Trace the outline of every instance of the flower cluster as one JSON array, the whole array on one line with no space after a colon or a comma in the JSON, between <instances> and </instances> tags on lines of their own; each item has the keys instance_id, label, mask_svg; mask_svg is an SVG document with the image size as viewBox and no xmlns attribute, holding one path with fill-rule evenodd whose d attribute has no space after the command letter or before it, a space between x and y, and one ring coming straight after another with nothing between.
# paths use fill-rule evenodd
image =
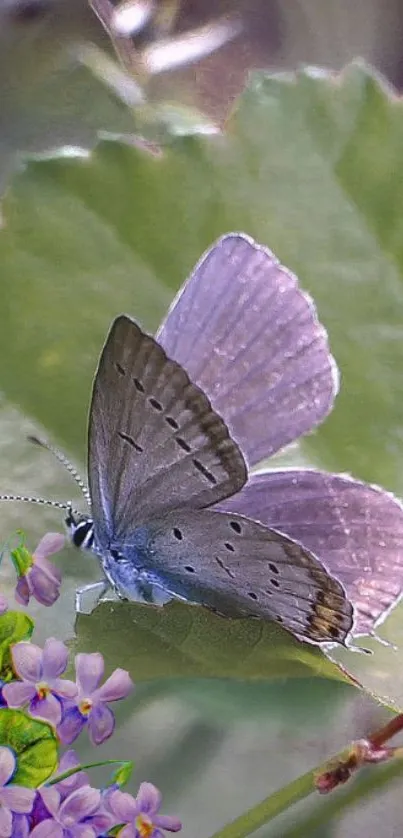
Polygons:
<instances>
[{"instance_id":1,"label":"flower cluster","mask_svg":"<svg viewBox=\"0 0 403 838\"><path fill-rule=\"evenodd\" d=\"M41 724L47 732L52 731L50 739L59 753L58 766L53 775L31 788L19 780L23 758L19 759L18 743L7 741L7 732L0 741L0 838L95 838L99 836L118 835L122 838L164 838L165 831L176 832L182 830L178 818L160 815L161 795L157 788L148 782L141 783L136 798L120 789L131 773L131 764L125 763L125 772L115 775L104 789L93 788L73 749L60 754L60 747L70 745L86 727L92 745L99 745L112 735L115 725L114 715L109 704L127 697L135 686L128 672L118 667L104 682L104 662L101 653L77 654L75 658L75 681L63 677L68 664L68 648L56 638L48 638L42 649L25 638L10 643L11 674L1 686L0 729L7 731L6 725L1 726L1 713L17 713L19 726L25 720L21 728L25 747L29 738L29 721ZM10 553L18 576L15 595L19 604L28 604L31 595L44 605L51 605L59 596L61 575L47 557L63 547L64 537L49 533L43 538L32 556L22 545ZM6 599L0 595L0 621L12 616ZM35 737L32 733L32 751L35 746Z\"/></svg>"},{"instance_id":2,"label":"flower cluster","mask_svg":"<svg viewBox=\"0 0 403 838\"><path fill-rule=\"evenodd\" d=\"M31 836L35 838L95 838L102 835L108 835L112 830L122 838L163 838L163 830L178 832L181 828L181 822L176 818L158 814L161 802L161 794L151 783L142 783L136 797L121 791L116 785L101 791L91 786L87 775L79 770L68 778L36 789L26 788L12 782L16 767L16 758L9 747L0 746L0 834L2 838ZM74 751L68 751L62 757L57 771L58 775L80 766Z\"/></svg>"}]
</instances>

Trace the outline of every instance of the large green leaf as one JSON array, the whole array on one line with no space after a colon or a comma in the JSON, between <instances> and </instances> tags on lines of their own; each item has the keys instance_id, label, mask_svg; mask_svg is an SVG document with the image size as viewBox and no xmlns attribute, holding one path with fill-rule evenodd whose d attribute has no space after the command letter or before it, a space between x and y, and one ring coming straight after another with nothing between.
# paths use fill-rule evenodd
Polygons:
<instances>
[{"instance_id":1,"label":"large green leaf","mask_svg":"<svg viewBox=\"0 0 403 838\"><path fill-rule=\"evenodd\" d=\"M323 428L302 443L303 460L350 472L403 493L400 382L403 353L401 337L403 298L400 228L401 183L396 174L403 164L403 109L364 66L354 65L337 80L323 73L305 71L296 77L255 75L228 127L227 136L185 138L173 141L161 156L150 155L131 142L102 141L90 157L31 161L16 179L3 204L3 231L0 236L1 284L0 384L8 399L37 420L68 447L83 454L85 446L85 416L91 380L102 341L112 317L124 309L154 328L174 291L204 248L223 231L242 228L274 249L316 299L342 373L342 390L334 412ZM376 693L401 701L403 667L390 666L400 655L376 645L373 659L347 651L342 655L345 665ZM157 619L169 622L171 612L179 615L162 672L160 639L150 672L194 674L197 641L185 667L177 637L188 632L190 607L173 609ZM309 648L289 661L293 639L282 640L268 627L266 649L277 643L277 670L282 655L286 675L307 656L309 670L315 669L318 652ZM223 674L222 646L228 627L216 633L210 624L207 633L217 637L204 674ZM145 629L138 608L133 607L137 617L130 643L137 645L140 628L146 643L155 648L154 614L147 612ZM100 643L97 616L79 622L88 642ZM225 673L233 677L259 677L258 669L236 670L234 653ZM116 606L112 624L119 627L121 610ZM243 660L248 654L248 638L243 636ZM393 639L399 640L399 627L393 621ZM38 473L38 492L45 480ZM271 673L265 656L265 678ZM294 463L300 452L287 458Z\"/></svg>"},{"instance_id":2,"label":"large green leaf","mask_svg":"<svg viewBox=\"0 0 403 838\"><path fill-rule=\"evenodd\" d=\"M22 711L1 707L0 712L0 739L1 745L9 747L13 752L16 758L17 766L13 779L14 783L31 787L37 787L46 781L54 771L57 765L58 749L58 741L55 733L48 723L31 718Z\"/></svg>"},{"instance_id":3,"label":"large green leaf","mask_svg":"<svg viewBox=\"0 0 403 838\"><path fill-rule=\"evenodd\" d=\"M12 644L25 640L29 640L32 635L34 627L33 621L27 614L16 611L9 611L0 616L0 677L3 681L10 680L12 676L12 670L10 649Z\"/></svg>"},{"instance_id":4,"label":"large green leaf","mask_svg":"<svg viewBox=\"0 0 403 838\"><path fill-rule=\"evenodd\" d=\"M119 665L129 670L136 681L164 678L215 677L255 680L272 680L289 676L297 678L315 676L351 683L347 675L324 656L320 649L297 640L276 624L248 619L226 619L203 608L173 602L162 608L130 603L103 603L89 616L80 615L77 622L77 639L73 644L76 651L101 651L110 669L119 660Z\"/></svg>"}]
</instances>

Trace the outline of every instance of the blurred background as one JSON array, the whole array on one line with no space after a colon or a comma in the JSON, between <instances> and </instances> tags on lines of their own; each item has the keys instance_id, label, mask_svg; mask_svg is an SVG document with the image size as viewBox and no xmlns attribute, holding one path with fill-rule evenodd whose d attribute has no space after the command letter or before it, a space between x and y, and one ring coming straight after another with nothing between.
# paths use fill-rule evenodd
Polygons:
<instances>
[{"instance_id":1,"label":"blurred background","mask_svg":"<svg viewBox=\"0 0 403 838\"><path fill-rule=\"evenodd\" d=\"M184 820L183 838L207 838L215 829L269 793L326 758L353 739L363 736L390 717L388 710L348 687L309 679L271 684L248 684L220 681L156 682L139 686L135 697L118 711L119 723L114 739L99 755L135 758L137 782L148 779L160 787L164 796L164 810L178 814ZM306 64L338 70L354 57L364 57L399 90L403 85L403 8L399 0L254 0L183 0L171 36L224 16L242 21L241 34L214 54L186 68L162 74L151 80L151 97L196 106L222 126L253 67L288 72ZM110 51L108 37L84 0L0 0L0 189L6 190L25 152L43 152L67 145L89 148L94 144L98 131L133 131L131 115L107 89L92 97L92 79L77 61L78 46L92 44ZM38 491L38 473L42 491L53 497L61 482L58 467L21 440L32 427L31 420L4 400L2 405L1 468L17 491ZM392 788L318 833L316 838L358 838L382 835L401 838L403 807L401 791ZM85 581L81 557L66 558L70 597L78 580ZM259 832L260 838L284 835L300 811ZM72 620L60 611L58 635L68 638ZM35 523L35 510L29 510L24 520L26 529L41 530ZM86 761L94 756L83 741L80 752ZM50 631L46 619L40 624L43 637ZM143 47L147 39L147 31L138 36ZM83 429L86 408L83 404Z\"/></svg>"}]
</instances>

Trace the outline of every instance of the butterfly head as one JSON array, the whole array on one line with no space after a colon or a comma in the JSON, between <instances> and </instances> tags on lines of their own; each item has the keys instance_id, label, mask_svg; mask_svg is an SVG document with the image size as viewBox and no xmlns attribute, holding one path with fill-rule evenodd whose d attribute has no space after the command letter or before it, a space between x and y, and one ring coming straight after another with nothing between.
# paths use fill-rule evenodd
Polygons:
<instances>
[{"instance_id":1,"label":"butterfly head","mask_svg":"<svg viewBox=\"0 0 403 838\"><path fill-rule=\"evenodd\" d=\"M71 506L68 509L68 513L65 519L65 524L67 528L70 539L73 545L79 549L86 550L92 550L94 541L94 531L92 518L85 514L74 511Z\"/></svg>"}]
</instances>

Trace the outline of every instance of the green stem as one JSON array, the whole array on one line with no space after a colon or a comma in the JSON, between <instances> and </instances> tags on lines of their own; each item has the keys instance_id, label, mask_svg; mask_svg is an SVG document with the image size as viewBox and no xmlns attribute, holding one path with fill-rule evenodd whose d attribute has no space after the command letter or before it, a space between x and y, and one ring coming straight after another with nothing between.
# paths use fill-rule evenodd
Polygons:
<instances>
[{"instance_id":1,"label":"green stem","mask_svg":"<svg viewBox=\"0 0 403 838\"><path fill-rule=\"evenodd\" d=\"M214 834L211 838L246 838L259 828L272 820L292 805L315 791L314 778L316 771L310 771L268 797ZM323 767L324 771L327 763Z\"/></svg>"},{"instance_id":2,"label":"green stem","mask_svg":"<svg viewBox=\"0 0 403 838\"><path fill-rule=\"evenodd\" d=\"M45 785L50 786L60 782L77 773L82 771L86 771L93 768L108 765L116 765L125 766L131 764L131 762L126 760L108 759L100 761L89 763L82 765L81 764L74 767L57 776L51 780L46 782Z\"/></svg>"},{"instance_id":3,"label":"green stem","mask_svg":"<svg viewBox=\"0 0 403 838\"><path fill-rule=\"evenodd\" d=\"M401 778L403 771L403 759L399 757L393 760L385 766L369 769L366 775L358 777L356 781L341 794L337 792L321 802L315 809L299 821L298 825L293 825L281 832L281 838L305 838L321 826L330 824L333 819L341 817L349 807L362 803L364 799L383 790L392 780Z\"/></svg>"},{"instance_id":4,"label":"green stem","mask_svg":"<svg viewBox=\"0 0 403 838\"><path fill-rule=\"evenodd\" d=\"M362 776L342 793L335 791L327 800L323 801L305 818L281 833L281 838L305 838L319 827L329 823L333 818L338 817L348 808L388 785L391 781L403 774L403 759L399 751L399 755L385 766L369 769L367 775ZM315 769L301 776L296 780L274 793L223 828L212 835L211 838L247 838L259 828L267 824L288 808L316 791L314 778L328 770L329 764L345 757L345 749L337 756Z\"/></svg>"}]
</instances>

